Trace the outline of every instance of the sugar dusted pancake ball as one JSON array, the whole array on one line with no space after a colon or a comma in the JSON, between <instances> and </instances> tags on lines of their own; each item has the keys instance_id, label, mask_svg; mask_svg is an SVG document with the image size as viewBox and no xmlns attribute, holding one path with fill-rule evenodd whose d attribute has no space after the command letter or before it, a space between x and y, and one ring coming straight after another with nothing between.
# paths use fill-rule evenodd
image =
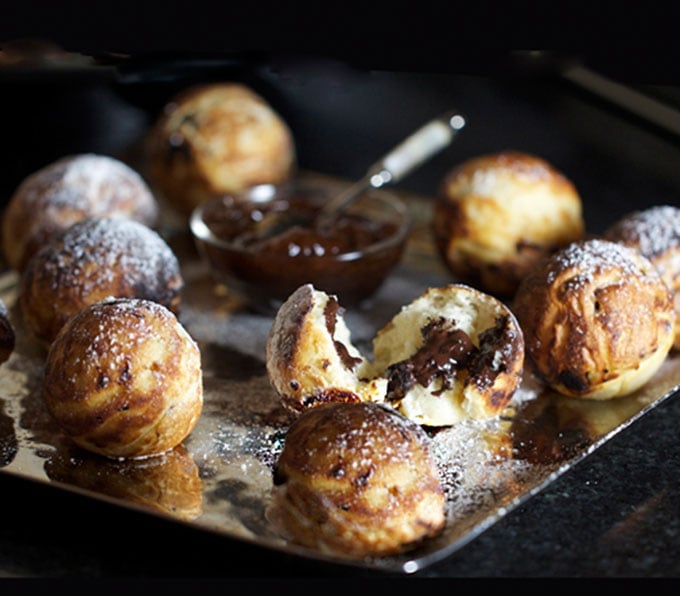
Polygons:
<instances>
[{"instance_id":1,"label":"sugar dusted pancake ball","mask_svg":"<svg viewBox=\"0 0 680 596\"><path fill-rule=\"evenodd\" d=\"M325 552L355 557L391 555L407 550L440 533L445 525L445 496L427 435L420 426L380 403L330 403L304 411L289 428L283 449L275 466L272 502L266 515L286 538L296 543Z\"/></svg>"},{"instance_id":2,"label":"sugar dusted pancake ball","mask_svg":"<svg viewBox=\"0 0 680 596\"><path fill-rule=\"evenodd\" d=\"M130 218L150 226L155 225L158 215L158 206L154 196L141 175L121 161L105 155L89 154L79 154L61 158L30 175L21 183L10 199L4 214L2 224L2 240L4 254L9 266L15 270L22 271L31 257L52 238L73 224L89 216L116 216Z\"/></svg>"},{"instance_id":3,"label":"sugar dusted pancake ball","mask_svg":"<svg viewBox=\"0 0 680 596\"><path fill-rule=\"evenodd\" d=\"M680 351L680 208L669 205L659 205L640 211L633 212L624 216L609 227L604 234L604 238L611 241L619 242L636 249L644 256L650 260L672 292L674 301L674 307L676 314L676 327L674 348Z\"/></svg>"},{"instance_id":4,"label":"sugar dusted pancake ball","mask_svg":"<svg viewBox=\"0 0 680 596\"><path fill-rule=\"evenodd\" d=\"M295 165L296 159L292 133L282 118L265 99L244 84L227 82L190 87L171 99L158 119L149 137L148 150L148 175L155 189L180 212L187 215L199 204L215 196L239 191L258 184L277 184L286 181Z\"/></svg>"},{"instance_id":5,"label":"sugar dusted pancake ball","mask_svg":"<svg viewBox=\"0 0 680 596\"><path fill-rule=\"evenodd\" d=\"M18 300L25 322L34 335L47 343L51 342L68 318L86 306L110 297L133 297L154 300L176 313L179 311L183 281L178 260L170 247L158 233L141 223L129 219L100 217L82 220L54 238L31 259L21 277Z\"/></svg>"},{"instance_id":6,"label":"sugar dusted pancake ball","mask_svg":"<svg viewBox=\"0 0 680 596\"><path fill-rule=\"evenodd\" d=\"M645 384L662 365L674 341L675 314L670 291L651 262L636 250L618 243L596 239L570 245L546 259L523 280L517 292L512 308L523 330L528 361L540 378L555 390L569 397L593 399L607 399L628 395Z\"/></svg>"},{"instance_id":7,"label":"sugar dusted pancake ball","mask_svg":"<svg viewBox=\"0 0 680 596\"><path fill-rule=\"evenodd\" d=\"M573 241L580 240L584 234L581 198L572 182L547 161L536 156L516 151L506 151L472 158L460 164L447 173L440 186L433 212L433 234L438 253L457 281L469 284L482 290L501 297L512 296L519 282L536 261Z\"/></svg>"},{"instance_id":8,"label":"sugar dusted pancake ball","mask_svg":"<svg viewBox=\"0 0 680 596\"><path fill-rule=\"evenodd\" d=\"M203 401L201 358L198 346L172 312L158 303L140 299L117 299L97 303L80 311L67 321L47 352L44 380L44 396L47 409L66 435L82 448L112 458L136 458L161 454L177 446L190 434L199 419Z\"/></svg>"}]
</instances>

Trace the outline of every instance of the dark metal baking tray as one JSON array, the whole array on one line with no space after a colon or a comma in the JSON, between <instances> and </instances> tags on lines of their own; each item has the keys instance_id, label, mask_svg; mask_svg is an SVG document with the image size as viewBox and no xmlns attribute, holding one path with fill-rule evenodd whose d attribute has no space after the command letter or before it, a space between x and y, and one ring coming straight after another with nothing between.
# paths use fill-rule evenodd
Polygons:
<instances>
[{"instance_id":1,"label":"dark metal baking tray","mask_svg":"<svg viewBox=\"0 0 680 596\"><path fill-rule=\"evenodd\" d=\"M414 573L457 551L647 412L675 394L680 386L680 357L672 352L659 372L645 387L630 396L602 403L568 399L544 390L528 372L508 411L491 422L466 422L431 433L434 447L448 495L447 527L441 536L404 555L354 560L312 551L283 541L269 524L265 513L272 484L272 468L291 418L278 401L265 372L264 347L272 319L244 309L210 277L183 225L168 224L161 230L180 258L186 286L180 319L200 345L203 361L205 400L202 416L192 434L173 452L151 460L119 462L106 460L74 448L53 424L42 404L41 381L45 352L25 332L15 303L17 278L11 271L0 277L0 296L5 300L17 332L17 346L9 361L0 367L0 471L161 517L171 524L187 524L202 530L304 558L399 573ZM453 282L434 252L429 230L430 200L402 193L412 209L415 225L404 260L365 309L348 309L345 316L356 346L368 354L373 333L426 288Z\"/></svg>"}]
</instances>

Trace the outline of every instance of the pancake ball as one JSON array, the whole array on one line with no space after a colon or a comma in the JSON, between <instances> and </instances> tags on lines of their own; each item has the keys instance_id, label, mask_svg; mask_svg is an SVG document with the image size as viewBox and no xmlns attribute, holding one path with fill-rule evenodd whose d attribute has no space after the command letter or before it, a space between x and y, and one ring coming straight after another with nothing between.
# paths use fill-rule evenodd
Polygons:
<instances>
[{"instance_id":1,"label":"pancake ball","mask_svg":"<svg viewBox=\"0 0 680 596\"><path fill-rule=\"evenodd\" d=\"M617 221L604 232L604 239L622 243L638 250L655 266L673 294L676 323L674 349L680 350L680 208L668 205L659 205L640 211L629 213Z\"/></svg>"},{"instance_id":2,"label":"pancake ball","mask_svg":"<svg viewBox=\"0 0 680 596\"><path fill-rule=\"evenodd\" d=\"M50 343L64 323L75 313L89 305L111 297L133 297L154 300L177 314L180 306L183 281L178 260L170 247L157 232L136 221L118 218L88 218L73 225L59 236L55 237L32 258L20 279L18 300L23 317L29 330L42 341Z\"/></svg>"},{"instance_id":3,"label":"pancake ball","mask_svg":"<svg viewBox=\"0 0 680 596\"><path fill-rule=\"evenodd\" d=\"M30 175L21 183L9 201L2 220L2 239L4 255L10 268L22 272L30 258L52 238L80 220L93 216L105 216L129 218L153 227L158 219L158 206L155 198L140 174L122 162L109 156L93 154L79 154L61 158Z\"/></svg>"},{"instance_id":4,"label":"pancake ball","mask_svg":"<svg viewBox=\"0 0 680 596\"><path fill-rule=\"evenodd\" d=\"M438 253L456 280L503 298L511 297L522 279L533 265L544 256L584 237L584 224L581 199L574 184L552 165L542 158L517 151L505 151L472 158L458 165L447 173L440 185L433 210L433 234Z\"/></svg>"},{"instance_id":5,"label":"pancake ball","mask_svg":"<svg viewBox=\"0 0 680 596\"><path fill-rule=\"evenodd\" d=\"M64 434L81 448L111 458L137 458L162 454L177 446L190 434L199 419L203 402L201 358L198 346L172 312L160 304L147 300L126 298L103 301L81 310L67 321L49 348L46 359L43 392L47 409Z\"/></svg>"},{"instance_id":6,"label":"pancake ball","mask_svg":"<svg viewBox=\"0 0 680 596\"><path fill-rule=\"evenodd\" d=\"M407 419L389 407L371 402L331 403L306 410L289 427L283 448L275 467L272 501L266 515L286 538L296 543L325 552L356 557L391 555L410 549L439 534L445 526L445 495L431 450L429 438L419 425Z\"/></svg>"},{"instance_id":7,"label":"pancake ball","mask_svg":"<svg viewBox=\"0 0 680 596\"><path fill-rule=\"evenodd\" d=\"M282 118L266 100L244 84L228 82L192 86L182 91L169 101L150 133L147 145L147 174L153 186L163 198L181 214L189 215L197 205L215 196L236 192L258 184L278 184L288 179L297 161L292 133Z\"/></svg>"},{"instance_id":8,"label":"pancake ball","mask_svg":"<svg viewBox=\"0 0 680 596\"><path fill-rule=\"evenodd\" d=\"M267 371L272 385L286 408L295 413L330 402L387 402L405 416L424 426L447 426L468 419L482 420L492 418L504 411L521 383L524 363L524 344L522 331L512 311L497 298L461 283L429 289L398 312L373 338L373 359L369 360L352 344L350 332L344 320L344 311L335 297L306 284L297 289L279 309L270 330L267 345Z\"/></svg>"},{"instance_id":9,"label":"pancake ball","mask_svg":"<svg viewBox=\"0 0 680 596\"><path fill-rule=\"evenodd\" d=\"M590 399L607 399L628 395L644 385L662 365L674 341L675 312L670 291L651 262L634 249L615 242L593 239L571 245L546 259L521 282L512 307L524 333L527 359L539 377L556 391L570 397Z\"/></svg>"},{"instance_id":10,"label":"pancake ball","mask_svg":"<svg viewBox=\"0 0 680 596\"><path fill-rule=\"evenodd\" d=\"M404 415L420 424L433 427L448 426L464 420L485 420L500 415L509 404L522 380L524 361L524 342L522 330L513 313L504 303L489 294L462 284L452 284L430 289L405 306L373 338L374 366L377 374L388 379L386 400Z\"/></svg>"},{"instance_id":11,"label":"pancake ball","mask_svg":"<svg viewBox=\"0 0 680 596\"><path fill-rule=\"evenodd\" d=\"M269 379L285 408L294 413L299 413L308 408L331 402L383 401L386 389L386 378L370 378L369 362L352 343L351 333L344 319L345 310L339 303L337 297L317 289L311 284L305 284L294 291L278 310L271 327L266 346L266 363Z\"/></svg>"}]
</instances>

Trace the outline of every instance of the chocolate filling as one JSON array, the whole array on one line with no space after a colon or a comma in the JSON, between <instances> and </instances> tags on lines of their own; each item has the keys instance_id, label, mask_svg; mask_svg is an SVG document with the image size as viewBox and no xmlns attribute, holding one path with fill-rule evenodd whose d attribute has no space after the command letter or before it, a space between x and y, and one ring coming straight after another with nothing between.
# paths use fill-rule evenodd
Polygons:
<instances>
[{"instance_id":1,"label":"chocolate filling","mask_svg":"<svg viewBox=\"0 0 680 596\"><path fill-rule=\"evenodd\" d=\"M432 393L439 396L452 387L456 378L460 376L465 384L474 383L481 389L491 386L498 374L507 370L502 348L506 340L507 316L499 318L494 326L481 333L479 337L480 347L475 346L467 333L456 327L455 321L449 320L442 317L432 320L421 329L423 344L411 357L391 365L387 370L388 379L387 400L397 402L404 398L410 389L417 384L427 388L437 377L441 380L440 388Z\"/></svg>"},{"instance_id":2,"label":"chocolate filling","mask_svg":"<svg viewBox=\"0 0 680 596\"><path fill-rule=\"evenodd\" d=\"M331 337L334 337L337 317L343 312L337 300L329 296L324 312L326 326ZM341 342L334 339L334 346L343 364L347 369L352 370L361 363L361 359L356 357L351 356L346 346Z\"/></svg>"}]
</instances>

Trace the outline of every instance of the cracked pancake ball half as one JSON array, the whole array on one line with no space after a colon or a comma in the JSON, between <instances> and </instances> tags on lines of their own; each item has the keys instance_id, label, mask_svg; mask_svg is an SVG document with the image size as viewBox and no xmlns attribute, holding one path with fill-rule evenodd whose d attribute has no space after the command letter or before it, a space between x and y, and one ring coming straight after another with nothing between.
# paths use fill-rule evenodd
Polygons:
<instances>
[{"instance_id":1,"label":"cracked pancake ball half","mask_svg":"<svg viewBox=\"0 0 680 596\"><path fill-rule=\"evenodd\" d=\"M462 284L453 284L429 289L405 307L384 327L376 335L373 342L375 372L388 379L386 400L407 417L425 426L447 426L466 419L484 420L499 415L505 408L521 383L524 361L524 344L522 331L512 312L501 301L490 295Z\"/></svg>"},{"instance_id":2,"label":"cracked pancake ball half","mask_svg":"<svg viewBox=\"0 0 680 596\"><path fill-rule=\"evenodd\" d=\"M296 413L326 402L344 402L383 401L385 393L386 379L368 379L369 361L352 345L351 334L343 318L344 309L340 305L336 297L316 289L310 284L305 284L294 291L278 310L269 333L266 349L266 362L269 379L286 407Z\"/></svg>"}]
</instances>

